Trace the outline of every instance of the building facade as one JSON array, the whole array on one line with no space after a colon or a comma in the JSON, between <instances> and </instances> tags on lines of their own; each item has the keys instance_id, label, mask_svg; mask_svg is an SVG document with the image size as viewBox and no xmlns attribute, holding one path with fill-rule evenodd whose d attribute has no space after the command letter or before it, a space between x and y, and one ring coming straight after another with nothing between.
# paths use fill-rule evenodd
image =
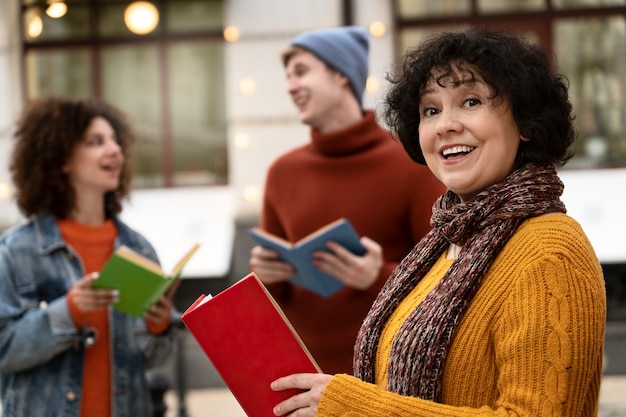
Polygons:
<instances>
[{"instance_id":1,"label":"building facade","mask_svg":"<svg viewBox=\"0 0 626 417\"><path fill-rule=\"evenodd\" d=\"M445 0L434 2L407 0L324 0L302 1L280 0L152 0L159 17L152 28L132 30L125 18L132 0L2 0L0 8L0 230L21 220L13 201L8 165L14 122L27 98L56 94L77 97L101 96L130 114L141 138L133 161L136 169L135 190L122 216L154 242L166 269L193 240L202 242L202 250L186 271L189 297L207 287L207 279L218 289L245 273L250 242L246 240L245 229L257 223L266 168L281 153L308 140L308 129L299 123L295 109L288 97L280 53L292 37L304 30L345 25L365 26L371 33L370 76L364 100L365 107L377 109L385 90L385 75L395 57L431 32L477 26L519 31L553 51L561 71L570 79L580 138L576 156L560 174L566 183L565 200L570 213L583 224L605 269L609 291L609 319L618 325L626 321L626 225L621 216L626 200L626 6L625 0ZM52 17L49 3L65 3L64 15ZM626 331L616 330L614 336L623 350L626 343ZM626 373L626 365L621 365L615 371Z\"/></svg>"}]
</instances>

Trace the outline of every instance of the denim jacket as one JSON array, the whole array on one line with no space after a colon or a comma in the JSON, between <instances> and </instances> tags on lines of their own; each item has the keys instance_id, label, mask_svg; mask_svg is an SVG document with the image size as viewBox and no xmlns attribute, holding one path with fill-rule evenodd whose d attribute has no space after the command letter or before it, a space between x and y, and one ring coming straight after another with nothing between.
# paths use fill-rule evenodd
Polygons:
<instances>
[{"instance_id":1,"label":"denim jacket","mask_svg":"<svg viewBox=\"0 0 626 417\"><path fill-rule=\"evenodd\" d=\"M83 329L77 329L69 313L66 294L75 282L84 276L84 268L76 253L62 238L54 216L47 213L33 217L24 223L6 231L0 238L0 389L3 415L14 417L50 416L61 417L77 417L80 413L83 361L87 332ZM110 309L109 318L112 373L112 417L147 417L152 415L149 393L144 373L147 368L163 361L172 350L173 334L170 330L159 336L153 336L146 329L145 321ZM114 218L118 231L115 246L125 245L156 261L156 253L147 240L124 224L118 218Z\"/></svg>"}]
</instances>

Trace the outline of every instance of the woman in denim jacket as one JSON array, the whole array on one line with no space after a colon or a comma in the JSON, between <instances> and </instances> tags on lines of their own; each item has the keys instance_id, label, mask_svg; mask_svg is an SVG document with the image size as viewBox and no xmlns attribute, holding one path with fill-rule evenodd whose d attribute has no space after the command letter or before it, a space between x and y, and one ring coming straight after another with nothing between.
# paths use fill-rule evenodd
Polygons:
<instances>
[{"instance_id":1,"label":"woman in denim jacket","mask_svg":"<svg viewBox=\"0 0 626 417\"><path fill-rule=\"evenodd\" d=\"M32 102L26 107L17 127L10 169L15 186L17 204L28 221L5 232L0 239L0 376L3 414L7 416L151 417L151 405L144 370L165 360L171 350L173 338L169 330L173 305L165 296L146 312L143 319L137 319L109 308L119 295L113 290L90 288L98 272L115 248L125 245L156 261L156 253L147 240L120 221L121 201L129 192L128 148L134 138L127 122L118 110L101 101L79 101L49 98Z\"/></svg>"}]
</instances>

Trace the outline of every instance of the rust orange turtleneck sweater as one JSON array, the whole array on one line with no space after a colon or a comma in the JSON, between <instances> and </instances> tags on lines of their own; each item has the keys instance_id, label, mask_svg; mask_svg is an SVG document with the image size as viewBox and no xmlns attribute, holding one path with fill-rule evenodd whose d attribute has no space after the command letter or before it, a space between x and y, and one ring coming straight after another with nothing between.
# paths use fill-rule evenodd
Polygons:
<instances>
[{"instance_id":1,"label":"rust orange turtleneck sweater","mask_svg":"<svg viewBox=\"0 0 626 417\"><path fill-rule=\"evenodd\" d=\"M348 218L359 234L370 238L382 245L384 262L376 282L366 291L346 288L325 299L299 287L283 283L268 286L298 333L324 372L329 373L352 372L353 347L361 324L379 290L400 261L431 228L429 223L433 203L446 190L427 168L411 161L399 142L395 141L377 123L373 112L367 111L361 121L343 130L327 133L311 130L311 141L279 157L270 167L267 176L263 208L260 225L265 230L294 243L325 225L342 217Z\"/></svg>"}]
</instances>

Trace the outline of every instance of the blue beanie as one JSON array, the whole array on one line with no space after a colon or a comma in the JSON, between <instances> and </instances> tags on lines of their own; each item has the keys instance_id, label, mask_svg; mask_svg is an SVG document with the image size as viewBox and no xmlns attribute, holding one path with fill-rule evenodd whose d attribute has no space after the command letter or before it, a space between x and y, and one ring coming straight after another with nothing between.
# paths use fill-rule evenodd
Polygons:
<instances>
[{"instance_id":1,"label":"blue beanie","mask_svg":"<svg viewBox=\"0 0 626 417\"><path fill-rule=\"evenodd\" d=\"M313 30L300 34L291 41L291 45L301 47L311 52L330 67L342 74L349 80L352 90L359 103L361 104L368 74L368 54L369 44L368 33L365 29L360 27L351 26L345 27Z\"/></svg>"}]
</instances>

